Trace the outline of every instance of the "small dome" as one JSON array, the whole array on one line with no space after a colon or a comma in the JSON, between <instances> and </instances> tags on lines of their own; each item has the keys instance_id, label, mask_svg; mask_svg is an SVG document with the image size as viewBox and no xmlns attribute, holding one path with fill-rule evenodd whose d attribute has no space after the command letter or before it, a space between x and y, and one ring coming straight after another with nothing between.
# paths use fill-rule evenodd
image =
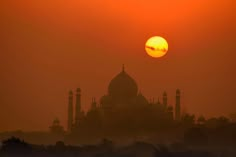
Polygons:
<instances>
[{"instance_id":1,"label":"small dome","mask_svg":"<svg viewBox=\"0 0 236 157\"><path fill-rule=\"evenodd\" d=\"M148 104L148 100L140 93L139 93L136 99L136 102L137 104L146 105Z\"/></svg>"},{"instance_id":2,"label":"small dome","mask_svg":"<svg viewBox=\"0 0 236 157\"><path fill-rule=\"evenodd\" d=\"M77 93L80 93L81 91L80 87L79 89L78 87L76 90Z\"/></svg>"},{"instance_id":3,"label":"small dome","mask_svg":"<svg viewBox=\"0 0 236 157\"><path fill-rule=\"evenodd\" d=\"M180 90L178 88L176 91L176 96L180 96Z\"/></svg>"},{"instance_id":4,"label":"small dome","mask_svg":"<svg viewBox=\"0 0 236 157\"><path fill-rule=\"evenodd\" d=\"M108 90L108 94L114 99L119 102L121 102L137 96L138 88L136 83L133 78L131 78L125 71L123 66L122 72L120 72L117 76L112 79L109 85Z\"/></svg>"},{"instance_id":5,"label":"small dome","mask_svg":"<svg viewBox=\"0 0 236 157\"><path fill-rule=\"evenodd\" d=\"M109 96L105 95L101 97L100 100L100 104L105 104L109 102L110 104L110 100L111 101Z\"/></svg>"},{"instance_id":6,"label":"small dome","mask_svg":"<svg viewBox=\"0 0 236 157\"><path fill-rule=\"evenodd\" d=\"M71 89L69 92L69 95L73 96L73 91Z\"/></svg>"},{"instance_id":7,"label":"small dome","mask_svg":"<svg viewBox=\"0 0 236 157\"><path fill-rule=\"evenodd\" d=\"M53 125L60 125L60 122L58 118L56 118L55 120L54 118Z\"/></svg>"},{"instance_id":8,"label":"small dome","mask_svg":"<svg viewBox=\"0 0 236 157\"><path fill-rule=\"evenodd\" d=\"M163 96L166 97L167 95L166 91L165 93L164 91Z\"/></svg>"}]
</instances>

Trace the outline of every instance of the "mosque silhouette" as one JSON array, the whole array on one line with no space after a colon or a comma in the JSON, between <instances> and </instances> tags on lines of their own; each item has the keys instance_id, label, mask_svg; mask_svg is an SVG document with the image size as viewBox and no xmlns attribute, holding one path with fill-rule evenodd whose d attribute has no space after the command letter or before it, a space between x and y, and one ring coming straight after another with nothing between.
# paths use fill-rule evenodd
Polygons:
<instances>
[{"instance_id":1,"label":"mosque silhouette","mask_svg":"<svg viewBox=\"0 0 236 157\"><path fill-rule=\"evenodd\" d=\"M174 123L180 120L181 113L180 112L181 108L180 103L180 90L177 88L176 93L175 114L172 106L168 105L167 93L165 91L163 94L162 102L159 101L155 102L154 101L150 102L140 93L138 92L138 88L137 84L133 78L126 72L123 65L121 72L112 79L109 84L108 89L108 93L100 98L100 102L96 102L94 97L92 100L91 107L86 114L81 107L81 89L77 88L75 96L75 107L73 104L73 98L74 96L72 91L69 92L68 103L68 120L67 133L74 137L75 135L80 137L85 135L94 136L113 136L122 134L127 135L125 134L143 133L149 131L155 131L159 129L173 126Z\"/></svg>"}]
</instances>

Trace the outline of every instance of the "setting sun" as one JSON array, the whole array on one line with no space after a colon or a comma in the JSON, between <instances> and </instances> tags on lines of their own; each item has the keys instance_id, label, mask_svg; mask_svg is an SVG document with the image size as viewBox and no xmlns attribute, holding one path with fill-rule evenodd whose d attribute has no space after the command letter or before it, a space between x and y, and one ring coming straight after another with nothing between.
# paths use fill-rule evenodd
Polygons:
<instances>
[{"instance_id":1,"label":"setting sun","mask_svg":"<svg viewBox=\"0 0 236 157\"><path fill-rule=\"evenodd\" d=\"M158 58L163 56L167 53L168 49L168 45L167 41L163 38L159 36L154 36L147 40L146 44L145 45L145 49L148 54L149 55L153 57Z\"/></svg>"}]
</instances>

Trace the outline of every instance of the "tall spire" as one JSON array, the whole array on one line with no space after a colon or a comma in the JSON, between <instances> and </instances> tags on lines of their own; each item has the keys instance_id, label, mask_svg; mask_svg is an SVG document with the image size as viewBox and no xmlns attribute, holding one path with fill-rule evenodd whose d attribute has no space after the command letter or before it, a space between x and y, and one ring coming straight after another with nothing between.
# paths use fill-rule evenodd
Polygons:
<instances>
[{"instance_id":1,"label":"tall spire","mask_svg":"<svg viewBox=\"0 0 236 157\"><path fill-rule=\"evenodd\" d=\"M180 119L181 114L180 111L181 113L180 99L180 91L178 88L176 91L176 99L175 112L175 120L179 121Z\"/></svg>"},{"instance_id":2,"label":"tall spire","mask_svg":"<svg viewBox=\"0 0 236 157\"><path fill-rule=\"evenodd\" d=\"M95 97L92 98L91 109L96 109L96 102Z\"/></svg>"},{"instance_id":3,"label":"tall spire","mask_svg":"<svg viewBox=\"0 0 236 157\"><path fill-rule=\"evenodd\" d=\"M163 104L166 108L167 104L167 93L165 91L163 94Z\"/></svg>"},{"instance_id":4,"label":"tall spire","mask_svg":"<svg viewBox=\"0 0 236 157\"><path fill-rule=\"evenodd\" d=\"M73 92L71 91L69 91L68 104L68 127L67 125L68 129L67 127L68 132L70 132L72 128L73 118Z\"/></svg>"},{"instance_id":5,"label":"tall spire","mask_svg":"<svg viewBox=\"0 0 236 157\"><path fill-rule=\"evenodd\" d=\"M75 109L76 107L75 112L75 123L78 124L80 118L81 108L81 89L79 88L77 88L76 93L76 105Z\"/></svg>"},{"instance_id":6,"label":"tall spire","mask_svg":"<svg viewBox=\"0 0 236 157\"><path fill-rule=\"evenodd\" d=\"M125 67L123 63L122 68L122 72L125 72Z\"/></svg>"}]
</instances>

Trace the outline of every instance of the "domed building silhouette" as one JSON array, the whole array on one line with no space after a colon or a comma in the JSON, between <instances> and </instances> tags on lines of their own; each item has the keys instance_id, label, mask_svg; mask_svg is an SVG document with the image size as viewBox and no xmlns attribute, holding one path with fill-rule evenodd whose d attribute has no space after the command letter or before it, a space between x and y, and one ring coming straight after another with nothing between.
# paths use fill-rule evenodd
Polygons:
<instances>
[{"instance_id":1,"label":"domed building silhouette","mask_svg":"<svg viewBox=\"0 0 236 157\"><path fill-rule=\"evenodd\" d=\"M108 90L107 94L101 97L99 102L96 102L95 98L92 99L91 108L87 113L84 113L81 108L81 91L79 87L76 92L76 98L75 111L74 113L73 100L73 92L71 91L69 92L68 115L68 133L79 136L83 136L83 134L87 134L99 136L118 134L131 134L135 132L152 131L165 127L172 125L175 120L173 117L173 106L168 105L167 96L166 92L163 93L163 100L162 104L159 100L156 102L148 102L146 98L138 91L138 86L136 82L125 70L123 65L121 72L114 77L110 82L108 86ZM179 120L180 114L180 91L177 89L176 102L175 106L177 106L175 113L177 116L176 120Z\"/></svg>"},{"instance_id":2,"label":"domed building silhouette","mask_svg":"<svg viewBox=\"0 0 236 157\"><path fill-rule=\"evenodd\" d=\"M100 99L100 104L103 109L110 108L126 106L126 107L136 105L141 105L139 104L145 105L149 104L148 103L147 99L140 93L138 93L138 88L137 84L133 78L128 75L125 71L124 67L123 65L122 71L111 80L108 87L108 94L104 96Z\"/></svg>"},{"instance_id":3,"label":"domed building silhouette","mask_svg":"<svg viewBox=\"0 0 236 157\"><path fill-rule=\"evenodd\" d=\"M137 96L138 88L136 83L134 79L132 78L125 72L124 67L123 67L121 72L115 77L112 79L109 85L108 90L108 94L112 99L118 103L126 103L133 99Z\"/></svg>"}]
</instances>

